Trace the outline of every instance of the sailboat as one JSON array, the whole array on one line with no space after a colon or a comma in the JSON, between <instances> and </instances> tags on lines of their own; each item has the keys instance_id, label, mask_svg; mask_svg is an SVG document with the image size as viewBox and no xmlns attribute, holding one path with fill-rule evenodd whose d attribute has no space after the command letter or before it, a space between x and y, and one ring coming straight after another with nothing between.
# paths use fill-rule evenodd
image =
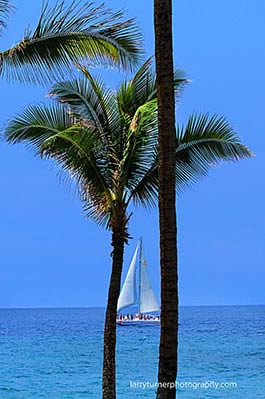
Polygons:
<instances>
[{"instance_id":1,"label":"sailboat","mask_svg":"<svg viewBox=\"0 0 265 399\"><path fill-rule=\"evenodd\" d=\"M155 295L152 288L148 273L146 260L144 254L142 238L141 238L138 243L119 296L117 308L117 312L130 306L137 305L138 307L138 313L134 315L130 313L122 314L117 314L117 324L122 326L141 325L160 325L160 317L148 313L160 311L160 307L157 302ZM137 268L138 270L138 285L137 282Z\"/></svg>"}]
</instances>

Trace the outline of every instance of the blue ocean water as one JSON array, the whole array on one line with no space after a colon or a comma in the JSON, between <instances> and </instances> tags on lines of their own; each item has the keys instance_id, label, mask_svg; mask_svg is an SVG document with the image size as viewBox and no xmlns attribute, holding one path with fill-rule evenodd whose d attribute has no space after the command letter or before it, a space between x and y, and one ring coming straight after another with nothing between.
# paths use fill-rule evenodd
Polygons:
<instances>
[{"instance_id":1,"label":"blue ocean water","mask_svg":"<svg viewBox=\"0 0 265 399\"><path fill-rule=\"evenodd\" d=\"M104 309L83 309L50 309L0 310L0 399L36 399L40 398L63 399L100 398ZM178 398L184 399L203 398L265 399L265 306L232 306L230 307L182 307L180 313L180 349ZM117 372L117 395L119 399L136 398L154 398L158 355L159 327L155 326L140 327L118 327ZM214 387L213 383L229 383L234 382L234 387Z\"/></svg>"}]
</instances>

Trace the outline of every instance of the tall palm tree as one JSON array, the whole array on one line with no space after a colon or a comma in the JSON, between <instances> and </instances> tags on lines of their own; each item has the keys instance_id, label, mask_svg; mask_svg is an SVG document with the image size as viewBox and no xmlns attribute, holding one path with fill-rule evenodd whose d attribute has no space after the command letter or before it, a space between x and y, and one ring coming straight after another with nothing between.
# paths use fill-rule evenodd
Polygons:
<instances>
[{"instance_id":1,"label":"tall palm tree","mask_svg":"<svg viewBox=\"0 0 265 399\"><path fill-rule=\"evenodd\" d=\"M81 60L88 65L115 65L119 67L132 67L137 63L140 53L140 34L133 19L123 21L123 12L114 13L102 5L98 6L86 1L74 0L68 7L63 0L56 2L55 6L50 7L48 2L44 0L39 20L34 30L26 29L23 37L15 46L0 52L0 77L4 77L8 80L17 80L25 82L39 83L43 84L54 80L61 80L65 73L71 71L74 65ZM10 0L0 0L0 29L5 27L5 21L12 8Z\"/></svg>"},{"instance_id":2,"label":"tall palm tree","mask_svg":"<svg viewBox=\"0 0 265 399\"><path fill-rule=\"evenodd\" d=\"M105 320L104 338L103 399L112 399L116 398L115 381L116 313L121 280L124 247L129 238L128 225L131 214L129 208L130 204L149 206L155 205L158 191L158 146L156 80L151 67L151 60L148 60L137 72L131 81L123 83L117 92L110 91L101 80L93 77L86 68L81 68L83 78L56 84L51 93L59 101L50 106L32 106L11 121L7 127L5 134L9 143L25 142L41 156L54 159L78 184L86 215L109 229L112 234L112 267ZM178 128L175 152L177 163L175 174L178 184L183 187L195 180L200 175L206 173L208 169L220 159L233 160L250 156L249 150L241 144L225 120L216 116L210 118L206 115L193 115L185 128ZM181 71L177 71L174 78L175 94L179 95L181 88L186 81Z\"/></svg>"},{"instance_id":3,"label":"tall palm tree","mask_svg":"<svg viewBox=\"0 0 265 399\"><path fill-rule=\"evenodd\" d=\"M177 374L178 336L178 305L179 301L178 288L178 271L177 238L175 170L176 166L175 151L176 144L175 123L175 108L173 78L172 0L154 0L155 49L157 81L159 143L159 215L160 237L160 259L161 281L161 323L159 357L158 384L157 398L175 399L176 395L175 383Z\"/></svg>"}]
</instances>

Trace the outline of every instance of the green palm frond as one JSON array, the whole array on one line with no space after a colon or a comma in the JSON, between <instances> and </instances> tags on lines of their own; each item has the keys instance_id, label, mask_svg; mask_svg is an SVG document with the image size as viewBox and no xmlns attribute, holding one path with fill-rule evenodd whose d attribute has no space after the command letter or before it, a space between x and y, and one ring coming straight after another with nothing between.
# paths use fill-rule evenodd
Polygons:
<instances>
[{"instance_id":1,"label":"green palm frond","mask_svg":"<svg viewBox=\"0 0 265 399\"><path fill-rule=\"evenodd\" d=\"M75 80L58 83L54 85L50 93L50 95L55 97L59 102L68 105L76 118L87 122L99 130L104 135L106 135L119 130L121 121L116 99L116 93L110 90L101 79L93 76L90 73L85 67L80 67L83 77Z\"/></svg>"},{"instance_id":2,"label":"green palm frond","mask_svg":"<svg viewBox=\"0 0 265 399\"><path fill-rule=\"evenodd\" d=\"M68 112L59 104L54 104L51 106L31 106L26 109L19 115L9 122L5 131L5 136L8 143L17 143L22 142L34 150L38 154L40 154L43 141L71 127L74 122Z\"/></svg>"},{"instance_id":3,"label":"green palm frond","mask_svg":"<svg viewBox=\"0 0 265 399\"><path fill-rule=\"evenodd\" d=\"M152 69L152 60L150 57L136 73L130 82L124 82L117 94L117 103L121 118L124 122L124 127L122 131L122 139L117 138L116 148L121 147L120 155L122 172L120 173L120 177L124 182L126 189L130 193L147 172L153 160L154 149L157 144L157 111L156 88L155 75Z\"/></svg>"},{"instance_id":4,"label":"green palm frond","mask_svg":"<svg viewBox=\"0 0 265 399\"><path fill-rule=\"evenodd\" d=\"M95 78L84 68L82 68L85 79L81 79L70 82L65 82L55 85L52 90L52 94L56 96L59 101L70 107L76 117L85 121L89 125L100 131L105 142L109 159L109 168L114 158L119 160L121 164L118 176L129 184L127 186L129 190L134 183L133 180L140 179L146 172L152 159L152 151L157 142L156 117L157 107L157 103L156 99L147 101L148 93L153 93L153 84L150 88L150 80L144 80L144 84L140 84L140 74L147 76L147 68L154 83L153 74L150 61L140 68L141 74L138 71L133 79L139 92L143 92L145 83L147 96L139 96L138 103L138 107L135 113L132 117L128 116L127 123L124 122L123 113L118 105L122 95L119 91L116 96L113 92L109 91L101 80ZM117 162L115 162L114 168L116 168Z\"/></svg>"},{"instance_id":5,"label":"green palm frond","mask_svg":"<svg viewBox=\"0 0 265 399\"><path fill-rule=\"evenodd\" d=\"M224 118L216 115L209 117L208 114L191 115L185 128L181 127L177 127L176 169L176 185L178 192L193 183L197 182L202 175L207 175L210 168L223 161L235 161L246 158L250 158L253 154L246 146L242 145L231 127ZM139 205L146 203L151 206L154 204L158 191L158 155L156 155L147 172L133 189L131 193L131 198Z\"/></svg>"},{"instance_id":6,"label":"green palm frond","mask_svg":"<svg viewBox=\"0 0 265 399\"><path fill-rule=\"evenodd\" d=\"M239 139L233 129L225 119L216 115L211 117L207 114L201 114L197 115L193 114L189 119L186 127L179 127L177 130L177 147L176 154L177 166L176 173L177 185L182 186L196 181L200 175L204 175L208 173L209 168L215 165L221 161L236 161L240 159L251 157L253 154L247 147L241 144Z\"/></svg>"},{"instance_id":7,"label":"green palm frond","mask_svg":"<svg viewBox=\"0 0 265 399\"><path fill-rule=\"evenodd\" d=\"M105 111L107 98L112 96L112 94L105 86L103 82L94 80L93 84L97 87L100 97L87 78L82 78L56 84L49 95L55 96L60 103L67 105L75 117L80 120L87 121L101 132L104 130L104 126L108 123Z\"/></svg>"},{"instance_id":8,"label":"green palm frond","mask_svg":"<svg viewBox=\"0 0 265 399\"><path fill-rule=\"evenodd\" d=\"M157 122L157 100L154 99L139 107L131 123L129 132L127 135L126 145L124 150L123 163L123 175L125 178L127 188L131 191L146 174L148 171L153 161L154 151L156 150L158 137Z\"/></svg>"},{"instance_id":9,"label":"green palm frond","mask_svg":"<svg viewBox=\"0 0 265 399\"><path fill-rule=\"evenodd\" d=\"M93 218L96 222L105 224L109 219L109 215L115 213L113 209L113 198L111 194L111 190L106 179L108 172L106 165L104 145L95 131L92 131L77 124L45 140L41 146L41 152L42 156L54 159L59 164L62 169L67 171L77 182L80 188L80 194L84 204L84 208L88 217Z\"/></svg>"},{"instance_id":10,"label":"green palm frond","mask_svg":"<svg viewBox=\"0 0 265 399\"><path fill-rule=\"evenodd\" d=\"M153 207L157 204L159 182L158 179L158 152L154 150L153 159L148 169L143 176L139 180L138 178L135 185L131 190L129 199L127 201L128 205L132 199L136 206Z\"/></svg>"},{"instance_id":11,"label":"green palm frond","mask_svg":"<svg viewBox=\"0 0 265 399\"><path fill-rule=\"evenodd\" d=\"M155 75L151 68L152 62L152 58L149 58L140 68L136 73L134 77L128 82L126 81L122 84L117 96L119 105L121 112L130 117L133 117L139 106L143 105L147 101L151 100L155 91Z\"/></svg>"},{"instance_id":12,"label":"green palm frond","mask_svg":"<svg viewBox=\"0 0 265 399\"><path fill-rule=\"evenodd\" d=\"M89 129L97 131L104 143L105 155L105 159L108 164L108 169L113 169L113 162L116 166L116 155L113 147L115 142L115 135L118 135L120 131L120 116L118 110L115 93L109 90L101 79L95 78L88 72L86 68L82 68L83 78L57 84L53 88L51 94L60 102L70 109L76 119L80 121L82 125L88 127ZM108 177L111 178L111 173Z\"/></svg>"},{"instance_id":13,"label":"green palm frond","mask_svg":"<svg viewBox=\"0 0 265 399\"><path fill-rule=\"evenodd\" d=\"M123 17L123 12L113 13L102 5L97 7L90 3L75 0L66 8L64 1L60 1L53 7L49 7L48 2L44 3L39 21L34 31L27 30L23 39L14 47L0 53L0 76L4 76L8 79L18 79L23 82L46 83L54 79L59 80L64 73L71 71L73 64L79 63L81 59L84 64L95 65L114 65L127 68L133 66L138 60L141 52L140 33L133 19L120 22Z\"/></svg>"},{"instance_id":14,"label":"green palm frond","mask_svg":"<svg viewBox=\"0 0 265 399\"><path fill-rule=\"evenodd\" d=\"M176 100L179 100L181 96L182 92L184 88L190 81L191 80L187 79L184 71L180 69L176 69L174 73L174 86L175 96Z\"/></svg>"},{"instance_id":15,"label":"green palm frond","mask_svg":"<svg viewBox=\"0 0 265 399\"><path fill-rule=\"evenodd\" d=\"M101 122L102 126L104 126L104 135L111 135L112 129L115 128L113 124L115 118L113 117L118 115L118 109L116 105L116 98L115 93L108 88L105 84L102 79L94 77L91 74L85 67L82 67L81 70L85 78L89 85L88 91L87 92L90 97L88 102L98 116ZM112 113L115 109L115 115Z\"/></svg>"},{"instance_id":16,"label":"green palm frond","mask_svg":"<svg viewBox=\"0 0 265 399\"><path fill-rule=\"evenodd\" d=\"M118 101L121 112L129 117L133 117L139 107L148 102L152 100L156 99L157 95L156 84L156 76L152 68L152 56L142 65L135 75L129 82L125 81L122 85L118 93ZM183 71L181 70L176 70L174 76L174 83L175 93L178 98L183 88L188 82Z\"/></svg>"},{"instance_id":17,"label":"green palm frond","mask_svg":"<svg viewBox=\"0 0 265 399\"><path fill-rule=\"evenodd\" d=\"M5 27L5 19L7 18L11 11L13 7L9 0L0 0L0 32L2 28Z\"/></svg>"},{"instance_id":18,"label":"green palm frond","mask_svg":"<svg viewBox=\"0 0 265 399\"><path fill-rule=\"evenodd\" d=\"M36 106L27 108L23 113L12 120L8 125L5 132L6 139L10 143L24 142L37 154L43 158L53 158L63 171L67 171L72 180L76 181L79 187L79 191L85 206L84 207L88 216L101 223L106 223L109 218L109 213L113 214L112 209L113 203L111 193L108 186L108 168L106 168L105 149L101 137L96 130L91 130L74 121L64 107L60 104L54 104L49 107L42 107Z\"/></svg>"}]
</instances>

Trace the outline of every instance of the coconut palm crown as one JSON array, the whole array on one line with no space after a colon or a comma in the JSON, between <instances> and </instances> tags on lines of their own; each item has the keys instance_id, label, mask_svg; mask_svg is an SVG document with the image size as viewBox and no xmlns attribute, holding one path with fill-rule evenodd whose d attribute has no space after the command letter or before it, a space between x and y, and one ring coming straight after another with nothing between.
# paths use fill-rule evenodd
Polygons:
<instances>
[{"instance_id":1,"label":"coconut palm crown","mask_svg":"<svg viewBox=\"0 0 265 399\"><path fill-rule=\"evenodd\" d=\"M123 11L113 12L102 4L98 6L90 2L77 0L73 0L71 4L66 7L65 0L55 2L55 6L50 6L47 0L43 2L40 18L35 29L26 29L23 38L15 45L8 49L0 51L0 77L9 80L18 80L22 82L40 83L44 84L51 81L58 80L67 72L73 71L73 64L83 61L84 65L101 66L114 66L125 68L131 68L138 62L141 51L141 36L134 20L123 20L124 15ZM0 0L0 34L6 24L6 20L13 8L9 0Z\"/></svg>"},{"instance_id":2,"label":"coconut palm crown","mask_svg":"<svg viewBox=\"0 0 265 399\"><path fill-rule=\"evenodd\" d=\"M158 188L158 148L156 82L151 66L151 60L148 60L129 82L125 81L117 92L111 91L101 79L93 77L85 67L80 68L83 76L79 79L59 83L54 86L50 95L56 97L58 102L49 106L31 106L9 123L5 135L9 143L25 142L35 149L42 157L51 157L78 182L86 214L100 223L106 223L109 228L122 216L126 220L126 212L131 201L147 206L156 204ZM193 114L185 126L176 127L177 140L176 153L176 182L179 190L208 172L209 168L221 160L228 160L232 161L251 156L249 149L240 143L232 128L222 116L204 114ZM175 74L175 92L178 97L186 81L183 72L178 70Z\"/></svg>"}]
</instances>

